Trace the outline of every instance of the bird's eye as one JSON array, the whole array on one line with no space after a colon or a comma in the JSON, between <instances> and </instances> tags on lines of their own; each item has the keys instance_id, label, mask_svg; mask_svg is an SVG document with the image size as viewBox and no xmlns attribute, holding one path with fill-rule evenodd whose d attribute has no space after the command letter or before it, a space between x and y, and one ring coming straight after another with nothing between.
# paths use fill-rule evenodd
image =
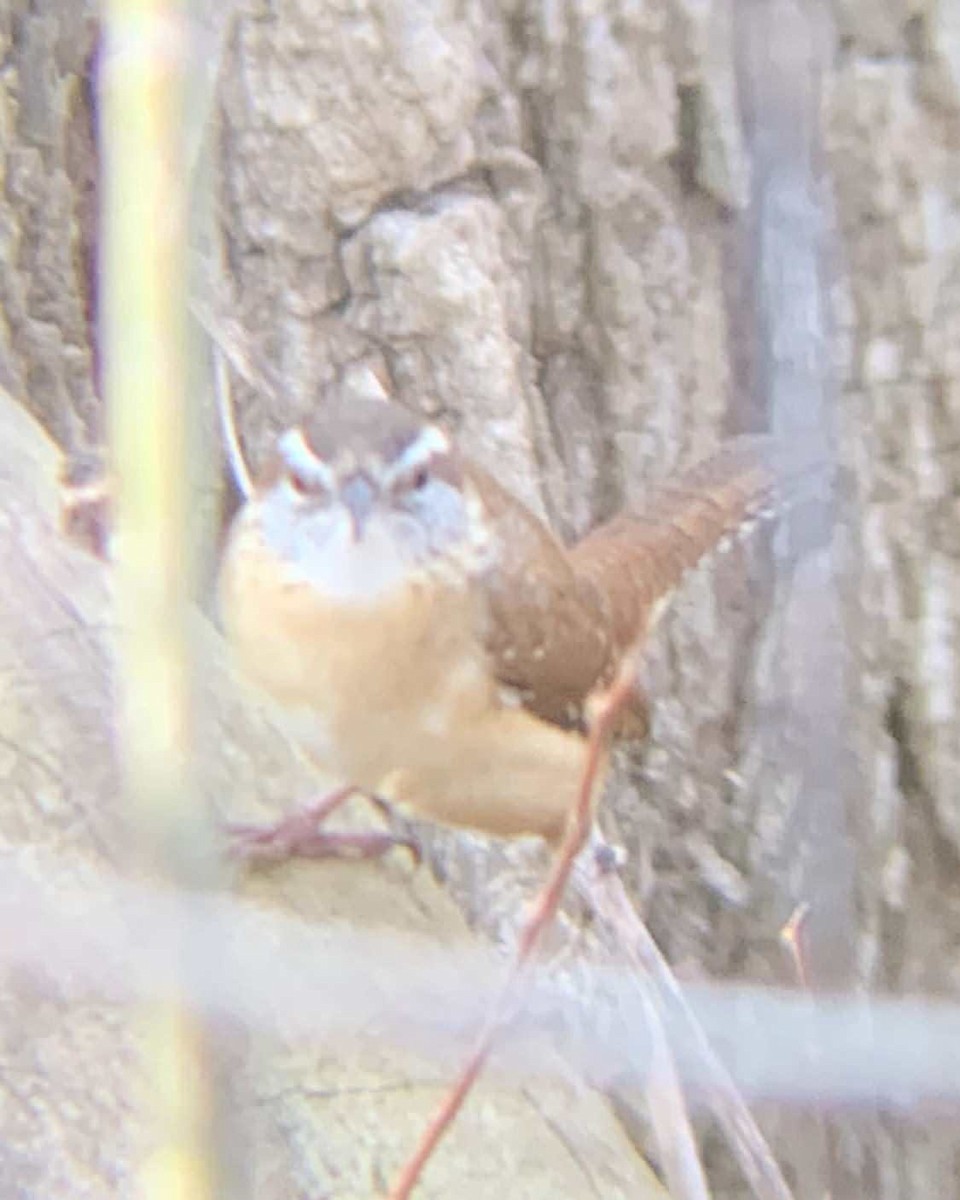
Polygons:
<instances>
[{"instance_id":1,"label":"bird's eye","mask_svg":"<svg viewBox=\"0 0 960 1200\"><path fill-rule=\"evenodd\" d=\"M411 489L418 491L426 487L430 479L429 470L425 467L420 467L411 478Z\"/></svg>"}]
</instances>

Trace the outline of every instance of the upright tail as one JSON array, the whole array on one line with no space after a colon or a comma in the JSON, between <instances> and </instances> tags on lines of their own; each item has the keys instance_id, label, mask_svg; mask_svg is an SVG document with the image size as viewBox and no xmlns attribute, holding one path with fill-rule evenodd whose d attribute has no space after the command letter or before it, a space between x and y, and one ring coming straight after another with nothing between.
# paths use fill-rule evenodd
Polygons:
<instances>
[{"instance_id":1,"label":"upright tail","mask_svg":"<svg viewBox=\"0 0 960 1200\"><path fill-rule=\"evenodd\" d=\"M570 550L577 577L596 592L609 617L614 636L614 653L619 653L652 625L685 574L710 552L745 534L761 519L774 516L811 495L812 485L825 474L822 460L766 435L746 435L727 441L710 457L654 486L638 511L622 513L592 532Z\"/></svg>"}]
</instances>

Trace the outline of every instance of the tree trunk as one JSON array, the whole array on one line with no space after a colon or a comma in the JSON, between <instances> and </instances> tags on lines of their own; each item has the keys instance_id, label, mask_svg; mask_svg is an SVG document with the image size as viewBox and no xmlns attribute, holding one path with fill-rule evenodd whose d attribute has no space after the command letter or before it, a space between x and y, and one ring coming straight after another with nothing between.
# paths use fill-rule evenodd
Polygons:
<instances>
[{"instance_id":1,"label":"tree trunk","mask_svg":"<svg viewBox=\"0 0 960 1200\"><path fill-rule=\"evenodd\" d=\"M820 441L825 462L840 468L834 501L693 576L650 647L647 686L656 704L651 742L621 761L604 819L630 856L625 874L673 964L713 978L793 985L797 979L776 935L797 904L810 905L807 970L813 987L955 996L960 989L960 807L953 784L958 746L956 427L960 403L960 239L954 150L960 128L960 35L947 3L879 6L850 0L745 0L496 4L486 0L247 0L208 7L199 56L218 89L212 110L199 100L186 134L213 151L214 220L198 251L205 288L229 308L285 385L279 400L238 387L239 428L253 463L346 364L377 365L400 400L450 424L469 451L569 538L643 495L646 484L735 431L760 428ZM73 0L1 4L0 382L75 457L102 443L95 340L96 172L93 5ZM43 706L12 699L0 712L18 779L0 809L2 839L22 853L35 842L105 865L123 861L109 752L108 647L32 653L42 625L27 582L0 601L12 670L36 679ZM238 1089L258 1196L369 1191L379 1169L389 1175L438 1094L435 1084L379 1106L326 1100L362 1070L259 1047L256 1068ZM524 1195L635 1194L645 1176L623 1130L600 1101L580 1096L572 1119L548 1087L535 1102L489 1089L490 1130L470 1119L426 1187L478 1196L505 1182ZM950 1129L895 1122L879 1112L819 1120L784 1103L762 1114L801 1197L946 1195L960 1168ZM21 1048L0 1071L9 1188L80 1196L85 1175L123 1181L138 1133L112 1105L66 1104L61 1069ZM396 869L299 867L242 886L261 905L464 937L461 919L429 881ZM446 833L430 835L430 859L472 924L497 935L513 927L531 875L528 851ZM249 797L309 786L271 735L235 703L215 711L204 761L209 790ZM38 1009L29 987L19 1015L32 1045L48 1043L78 1072L95 1029L98 1060L121 1095L132 1038L118 1010ZM25 515L53 589L99 572ZM45 755L73 780L36 806L38 739ZM748 1194L722 1150L708 1147L716 1195ZM362 1075L385 1094L405 1073L400 1056ZM14 467L10 439L1 476L44 512ZM487 1175L492 1144L527 1165ZM104 620L99 592L81 619Z\"/></svg>"}]
</instances>

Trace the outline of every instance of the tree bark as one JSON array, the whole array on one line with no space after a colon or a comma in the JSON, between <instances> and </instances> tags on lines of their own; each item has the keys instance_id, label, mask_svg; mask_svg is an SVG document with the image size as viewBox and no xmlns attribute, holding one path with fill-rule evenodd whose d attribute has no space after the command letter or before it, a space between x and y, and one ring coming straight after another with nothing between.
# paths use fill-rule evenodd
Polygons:
<instances>
[{"instance_id":1,"label":"tree bark","mask_svg":"<svg viewBox=\"0 0 960 1200\"><path fill-rule=\"evenodd\" d=\"M672 962L714 978L795 983L776 934L797 903L810 904L808 967L814 986L954 996L960 991L960 810L953 785L958 747L956 431L960 386L958 188L952 164L960 115L960 37L949 5L744 0L495 4L487 0L243 0L204 10L203 65L219 78L213 110L199 102L188 135L213 150L214 221L204 232L200 273L285 383L280 403L238 385L240 431L253 462L346 365L363 359L382 369L400 400L451 424L467 449L569 538L642 495L647 482L743 428L818 438L841 473L834 503L706 568L690 580L650 648L647 685L657 706L651 743L623 758L605 808L608 827L629 852L628 879ZM8 3L0 8L0 129L0 381L72 456L102 441L95 344L96 173L93 6L73 0ZM251 1086L258 1194L369 1190L375 1141L393 1163L429 1104L387 1103L370 1126L351 1108L331 1119L310 1093L331 1084L293 1052L273 1058ZM11 790L0 811L5 844L58 843L95 862L122 861L108 739L102 644L93 667L79 651L16 662L57 707L56 671L68 669L70 714L49 727L42 746L59 764L83 763L83 802L65 791L24 819L38 781ZM823 1122L782 1105L763 1114L801 1195L944 1195L960 1170L950 1130L867 1113ZM108 1162L101 1134L131 1111L64 1105L61 1087L39 1057L17 1064L52 1135L30 1151L31 1111L10 1083L0 1115L16 1149L13 1186L79 1196L82 1174L123 1177L132 1142ZM463 937L460 920L428 882L360 868L362 884L322 865L247 884L250 896L323 919L358 888L367 897L361 920L415 921ZM529 851L444 833L430 836L430 860L474 925L498 936L513 929L532 874ZM218 789L293 798L305 785L267 734L247 737L246 711L217 728L234 759L209 769ZM79 1065L92 1027L121 1094L130 1036L104 1037L116 1017L69 1010L48 1017ZM603 1192L639 1185L641 1168L600 1103L579 1118L617 1165ZM487 1187L482 1132L474 1126L426 1186ZM497 1138L543 1138L543 1157L558 1160L545 1117L496 1095ZM599 1176L505 1175L525 1194L579 1195ZM19 700L5 715L21 772L42 735ZM2 599L10 639L34 638L24 594ZM710 1149L717 1196L745 1194L721 1150ZM31 996L21 1020L45 1037ZM317 1122L342 1130L318 1151Z\"/></svg>"}]
</instances>

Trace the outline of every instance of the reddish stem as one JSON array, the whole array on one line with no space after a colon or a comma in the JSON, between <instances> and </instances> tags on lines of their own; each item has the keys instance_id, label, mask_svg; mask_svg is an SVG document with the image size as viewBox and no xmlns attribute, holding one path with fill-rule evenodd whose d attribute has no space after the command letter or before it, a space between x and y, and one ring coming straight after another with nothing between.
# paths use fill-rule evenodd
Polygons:
<instances>
[{"instance_id":1,"label":"reddish stem","mask_svg":"<svg viewBox=\"0 0 960 1200\"><path fill-rule=\"evenodd\" d=\"M491 1053L497 1034L513 1002L521 998L519 992L526 968L545 931L556 915L575 861L590 833L593 809L592 799L604 752L618 714L632 695L639 647L635 646L624 657L613 685L587 705L590 723L586 757L575 806L548 876L532 912L521 933L517 953L506 982L493 1007L476 1045L455 1083L432 1118L413 1153L404 1165L389 1195L389 1200L407 1200L440 1141L458 1114Z\"/></svg>"}]
</instances>

